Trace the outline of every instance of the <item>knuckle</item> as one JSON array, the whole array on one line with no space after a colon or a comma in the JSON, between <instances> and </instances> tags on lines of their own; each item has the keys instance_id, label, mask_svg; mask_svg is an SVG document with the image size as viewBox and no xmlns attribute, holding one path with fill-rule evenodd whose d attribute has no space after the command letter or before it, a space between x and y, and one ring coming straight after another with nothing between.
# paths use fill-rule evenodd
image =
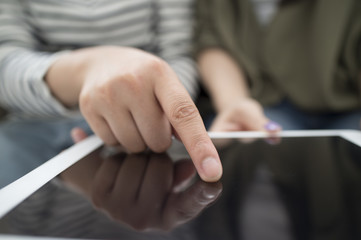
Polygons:
<instances>
[{"instance_id":1,"label":"knuckle","mask_svg":"<svg viewBox=\"0 0 361 240\"><path fill-rule=\"evenodd\" d=\"M113 104L118 101L122 97L121 93L137 94L137 95L141 94L142 88L143 90L142 84L141 77L131 73L125 73L121 75L111 78L107 81L100 83L96 86L96 91L94 95L97 97L97 101L105 102L103 103L108 104Z\"/></svg>"},{"instance_id":2,"label":"knuckle","mask_svg":"<svg viewBox=\"0 0 361 240\"><path fill-rule=\"evenodd\" d=\"M110 104L114 102L117 99L118 91L119 88L117 86L118 78L113 78L98 85L96 95L98 98L97 100L102 102L106 104Z\"/></svg>"},{"instance_id":3,"label":"knuckle","mask_svg":"<svg viewBox=\"0 0 361 240\"><path fill-rule=\"evenodd\" d=\"M142 85L142 78L136 74L128 73L123 75L115 81L119 81L120 87L120 89L123 89L128 92L132 94L140 94L143 88Z\"/></svg>"},{"instance_id":4,"label":"knuckle","mask_svg":"<svg viewBox=\"0 0 361 240\"><path fill-rule=\"evenodd\" d=\"M104 103L108 104L112 102L116 99L116 92L114 91L115 87L112 87L112 84L102 84L99 88L97 93L98 99L99 100Z\"/></svg>"},{"instance_id":5,"label":"knuckle","mask_svg":"<svg viewBox=\"0 0 361 240\"><path fill-rule=\"evenodd\" d=\"M80 109L84 111L100 104L107 104L112 97L113 95L113 91L108 82L102 82L87 88L82 91L79 96L79 105Z\"/></svg>"},{"instance_id":6,"label":"knuckle","mask_svg":"<svg viewBox=\"0 0 361 240\"><path fill-rule=\"evenodd\" d=\"M167 63L163 60L157 57L152 57L148 60L147 65L147 67L151 69L150 70L159 74L159 73L163 73L168 67Z\"/></svg>"},{"instance_id":7,"label":"knuckle","mask_svg":"<svg viewBox=\"0 0 361 240\"><path fill-rule=\"evenodd\" d=\"M82 92L79 97L79 107L82 113L85 114L85 115L90 113L92 108L92 101L91 94L88 92Z\"/></svg>"},{"instance_id":8,"label":"knuckle","mask_svg":"<svg viewBox=\"0 0 361 240\"><path fill-rule=\"evenodd\" d=\"M173 120L171 121L184 123L192 121L200 116L197 108L193 104L186 102L179 102L181 103L177 103L172 109L174 110L171 113L171 119Z\"/></svg>"}]
</instances>

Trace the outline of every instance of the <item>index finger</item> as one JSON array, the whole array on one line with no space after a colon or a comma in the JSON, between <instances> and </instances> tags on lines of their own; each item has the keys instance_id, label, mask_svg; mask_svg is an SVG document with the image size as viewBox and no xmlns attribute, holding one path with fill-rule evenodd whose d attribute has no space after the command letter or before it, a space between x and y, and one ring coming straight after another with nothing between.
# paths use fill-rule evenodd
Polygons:
<instances>
[{"instance_id":1,"label":"index finger","mask_svg":"<svg viewBox=\"0 0 361 240\"><path fill-rule=\"evenodd\" d=\"M204 181L211 182L219 180L222 174L222 168L219 156L205 128L201 117L197 108L190 97L187 91L179 81L177 77L173 71L169 71L165 79L158 79L155 83L155 94L167 117L171 124L178 134L186 148L200 176Z\"/></svg>"}]
</instances>

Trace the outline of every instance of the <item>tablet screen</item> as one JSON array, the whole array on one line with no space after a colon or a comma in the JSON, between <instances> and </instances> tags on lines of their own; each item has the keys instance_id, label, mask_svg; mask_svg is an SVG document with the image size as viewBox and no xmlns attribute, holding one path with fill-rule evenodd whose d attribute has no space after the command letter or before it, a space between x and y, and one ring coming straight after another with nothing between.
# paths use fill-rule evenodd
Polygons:
<instances>
[{"instance_id":1,"label":"tablet screen","mask_svg":"<svg viewBox=\"0 0 361 240\"><path fill-rule=\"evenodd\" d=\"M37 191L6 215L1 221L1 233L28 236L42 236L68 238L109 239L324 239L361 239L361 148L339 137L316 137L284 138L272 141L261 139L230 139L224 138L214 139L224 167L224 175L218 183L206 183L200 180L181 142L175 141L167 153L159 154L148 152L141 154L128 154L120 149L99 148L81 160Z\"/></svg>"}]
</instances>

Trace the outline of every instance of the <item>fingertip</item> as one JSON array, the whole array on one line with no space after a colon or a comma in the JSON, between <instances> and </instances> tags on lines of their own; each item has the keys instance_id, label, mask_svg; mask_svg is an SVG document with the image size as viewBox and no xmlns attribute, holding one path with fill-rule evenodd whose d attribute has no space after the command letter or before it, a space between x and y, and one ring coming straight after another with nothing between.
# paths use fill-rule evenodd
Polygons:
<instances>
[{"instance_id":1,"label":"fingertip","mask_svg":"<svg viewBox=\"0 0 361 240\"><path fill-rule=\"evenodd\" d=\"M186 143L185 145L201 179L206 182L214 182L218 181L221 177L223 172L221 161L216 148L207 134L199 138L194 143L190 143L187 148Z\"/></svg>"},{"instance_id":2,"label":"fingertip","mask_svg":"<svg viewBox=\"0 0 361 240\"><path fill-rule=\"evenodd\" d=\"M281 125L273 121L269 121L264 125L264 129L268 131L273 132L280 131L282 129Z\"/></svg>"},{"instance_id":3,"label":"fingertip","mask_svg":"<svg viewBox=\"0 0 361 240\"><path fill-rule=\"evenodd\" d=\"M223 173L223 170L222 165L219 158L216 158L211 156L209 157L204 158L200 165L200 169L199 174L202 179L203 180L207 182L214 182L218 181L221 177Z\"/></svg>"},{"instance_id":4,"label":"fingertip","mask_svg":"<svg viewBox=\"0 0 361 240\"><path fill-rule=\"evenodd\" d=\"M71 130L71 137L74 143L77 143L83 140L87 137L86 133L80 128L76 127Z\"/></svg>"}]
</instances>

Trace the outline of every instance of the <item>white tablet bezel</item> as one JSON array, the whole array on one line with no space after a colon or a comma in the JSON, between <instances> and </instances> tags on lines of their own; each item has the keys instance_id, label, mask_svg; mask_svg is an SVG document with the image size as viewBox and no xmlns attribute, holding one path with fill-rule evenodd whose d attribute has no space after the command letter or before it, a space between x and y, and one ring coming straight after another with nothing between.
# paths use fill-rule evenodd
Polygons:
<instances>
[{"instance_id":1,"label":"white tablet bezel","mask_svg":"<svg viewBox=\"0 0 361 240\"><path fill-rule=\"evenodd\" d=\"M52 179L81 159L102 145L103 143L97 136L91 136L86 139L64 151L27 174L15 181L0 190L0 218L1 218L32 194ZM275 136L283 138L296 137L317 137L338 136L361 147L361 131L353 130L308 130L306 131L283 131L275 135ZM270 136L265 132L210 132L209 134L212 139L229 138L266 138Z\"/></svg>"},{"instance_id":2,"label":"white tablet bezel","mask_svg":"<svg viewBox=\"0 0 361 240\"><path fill-rule=\"evenodd\" d=\"M274 136L282 138L289 137L317 137L338 136L343 138L355 144L361 148L361 131L357 130L289 130L287 131L283 131L274 135ZM210 132L209 134L212 139L223 138L265 138L269 137L269 134L265 132L255 132L250 131L246 132Z\"/></svg>"}]
</instances>

